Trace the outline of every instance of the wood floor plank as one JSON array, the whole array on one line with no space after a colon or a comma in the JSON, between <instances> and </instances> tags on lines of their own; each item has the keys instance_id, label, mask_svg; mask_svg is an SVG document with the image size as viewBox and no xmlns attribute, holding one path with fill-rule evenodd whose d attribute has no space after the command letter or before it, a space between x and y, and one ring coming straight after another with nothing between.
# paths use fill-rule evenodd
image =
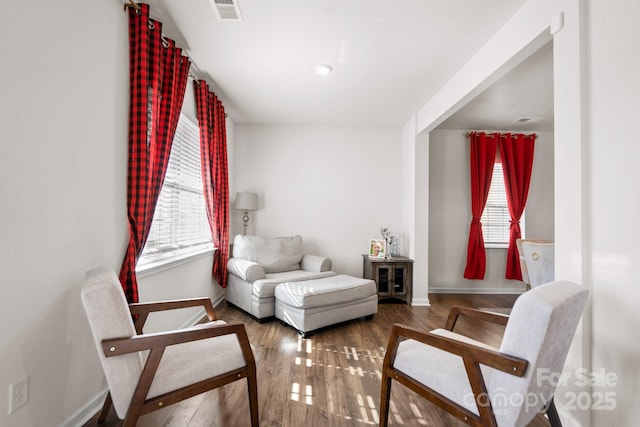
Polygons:
<instances>
[{"instance_id":1,"label":"wood floor plank","mask_svg":"<svg viewBox=\"0 0 640 427\"><path fill-rule=\"evenodd\" d=\"M418 307L402 304L379 304L379 312L369 321L361 319L321 330L307 338L300 337L294 329L277 321L261 323L234 307L222 304L215 309L220 319L244 322L255 353L257 366L260 424L264 427L297 427L303 425L323 427L342 427L378 425L381 371L382 364L391 327L395 322L425 330L443 327L450 307L456 305L489 308L510 308L517 295L469 295L431 294L431 307ZM207 427L250 426L246 379L234 383L141 417L138 425L144 427L166 426L173 427ZM423 426L456 427L465 425L402 386L394 382L392 387L389 424L395 426ZM499 345L503 328L495 325L478 325L461 319L455 330L477 339ZM115 427L121 424L112 409L103 427ZM550 425L543 415L538 415L528 427L541 427ZM97 414L84 427L97 427Z\"/></svg>"}]
</instances>

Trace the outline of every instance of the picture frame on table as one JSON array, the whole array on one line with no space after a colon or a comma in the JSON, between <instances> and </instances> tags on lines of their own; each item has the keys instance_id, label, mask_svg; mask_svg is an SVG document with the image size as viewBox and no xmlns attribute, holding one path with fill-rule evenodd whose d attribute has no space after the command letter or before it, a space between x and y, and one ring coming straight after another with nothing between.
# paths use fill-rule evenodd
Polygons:
<instances>
[{"instance_id":1,"label":"picture frame on table","mask_svg":"<svg viewBox=\"0 0 640 427\"><path fill-rule=\"evenodd\" d=\"M385 258L386 254L386 243L384 239L370 239L369 251L368 253L370 258Z\"/></svg>"}]
</instances>

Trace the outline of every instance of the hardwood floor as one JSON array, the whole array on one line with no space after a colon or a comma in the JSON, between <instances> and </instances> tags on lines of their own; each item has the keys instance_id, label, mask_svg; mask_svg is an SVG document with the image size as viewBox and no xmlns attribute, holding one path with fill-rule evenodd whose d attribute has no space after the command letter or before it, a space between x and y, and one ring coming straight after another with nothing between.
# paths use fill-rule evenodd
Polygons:
<instances>
[{"instance_id":1,"label":"hardwood floor","mask_svg":"<svg viewBox=\"0 0 640 427\"><path fill-rule=\"evenodd\" d=\"M300 337L295 330L276 321L261 324L236 308L222 304L215 309L219 317L228 321L235 320L244 322L251 342L254 347L257 364L260 419L261 426L328 426L332 427L378 425L379 417L380 372L390 330L393 323L401 323L427 330L443 327L451 304L487 308L496 307L501 308L512 307L516 295L459 295L431 294L431 307L415 307L403 304L380 304L378 312L371 321L358 320L319 331L307 339ZM226 427L250 425L246 381L242 380L141 417L137 426L146 427L165 426L169 427L188 426ZM390 425L407 426L463 426L463 424L394 381L391 397ZM486 342L499 344L503 328L493 325L476 325L461 320L456 326L456 331ZM113 427L121 424L112 409L103 427ZM539 414L528 427L548 426L548 420ZM97 414L84 427L97 426Z\"/></svg>"}]
</instances>

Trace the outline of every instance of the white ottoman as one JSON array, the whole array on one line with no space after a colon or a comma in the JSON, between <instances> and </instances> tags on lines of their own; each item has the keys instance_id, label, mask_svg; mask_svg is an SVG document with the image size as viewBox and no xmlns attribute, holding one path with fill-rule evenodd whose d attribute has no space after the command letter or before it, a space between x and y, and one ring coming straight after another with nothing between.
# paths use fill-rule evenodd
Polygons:
<instances>
[{"instance_id":1,"label":"white ottoman","mask_svg":"<svg viewBox=\"0 0 640 427\"><path fill-rule=\"evenodd\" d=\"M294 327L303 336L307 336L311 332L323 327L363 317L371 318L377 313L378 305L377 289L374 281L346 275L337 275L332 277L296 282L289 282L278 285L275 290L275 316L280 320Z\"/></svg>"}]
</instances>

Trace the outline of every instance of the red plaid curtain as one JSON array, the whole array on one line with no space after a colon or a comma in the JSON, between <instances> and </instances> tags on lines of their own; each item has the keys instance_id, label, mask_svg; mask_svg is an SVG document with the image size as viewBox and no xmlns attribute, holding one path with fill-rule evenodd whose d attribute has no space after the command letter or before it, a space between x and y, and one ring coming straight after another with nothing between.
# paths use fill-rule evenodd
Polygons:
<instances>
[{"instance_id":1,"label":"red plaid curtain","mask_svg":"<svg viewBox=\"0 0 640 427\"><path fill-rule=\"evenodd\" d=\"M148 236L157 201L164 179L173 140L185 93L190 62L175 45L173 41L162 37L162 24L149 18L149 5L140 3L140 11L129 7L130 77L129 150L127 198L130 239L120 273L120 279L129 302L138 302L138 291L135 268Z\"/></svg>"},{"instance_id":2,"label":"red plaid curtain","mask_svg":"<svg viewBox=\"0 0 640 427\"><path fill-rule=\"evenodd\" d=\"M468 245L467 262L463 278L483 280L486 269L486 254L483 237L481 219L488 197L496 155L496 150L498 134L489 135L482 133L471 132L470 137L470 174L472 213Z\"/></svg>"},{"instance_id":3,"label":"red plaid curtain","mask_svg":"<svg viewBox=\"0 0 640 427\"><path fill-rule=\"evenodd\" d=\"M522 275L519 256L515 241L521 237L520 219L525 208L528 196L534 156L535 134L529 135L505 133L500 139L499 148L502 161L505 186L510 217L510 233L506 264L505 279L522 280Z\"/></svg>"},{"instance_id":4,"label":"red plaid curtain","mask_svg":"<svg viewBox=\"0 0 640 427\"><path fill-rule=\"evenodd\" d=\"M229 214L228 171L225 116L224 108L221 102L214 93L210 92L207 84L203 80L194 83L198 122L200 132L201 164L206 208L215 250L213 264L213 276L221 287L225 288L227 283L227 273L226 266L229 255Z\"/></svg>"}]
</instances>

